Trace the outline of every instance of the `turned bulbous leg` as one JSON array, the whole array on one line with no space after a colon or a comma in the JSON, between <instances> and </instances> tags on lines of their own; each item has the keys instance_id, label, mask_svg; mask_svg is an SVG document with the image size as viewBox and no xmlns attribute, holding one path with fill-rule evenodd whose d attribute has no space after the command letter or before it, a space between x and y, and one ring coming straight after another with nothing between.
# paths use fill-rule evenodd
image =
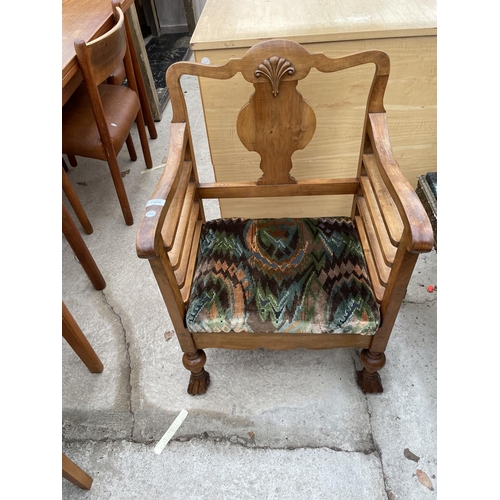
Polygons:
<instances>
[{"instance_id":1,"label":"turned bulbous leg","mask_svg":"<svg viewBox=\"0 0 500 500\"><path fill-rule=\"evenodd\" d=\"M183 358L183 364L185 368L191 372L190 380L187 391L190 395L205 394L210 382L210 377L209 373L205 371L204 367L206 360L206 356L203 350L198 350L194 353L184 353Z\"/></svg>"},{"instance_id":2,"label":"turned bulbous leg","mask_svg":"<svg viewBox=\"0 0 500 500\"><path fill-rule=\"evenodd\" d=\"M357 372L357 381L358 385L364 393L379 393L383 392L383 389L380 376L377 371L384 367L386 359L385 354L373 352L367 349L363 349L360 355L360 359L363 366L363 370Z\"/></svg>"}]
</instances>

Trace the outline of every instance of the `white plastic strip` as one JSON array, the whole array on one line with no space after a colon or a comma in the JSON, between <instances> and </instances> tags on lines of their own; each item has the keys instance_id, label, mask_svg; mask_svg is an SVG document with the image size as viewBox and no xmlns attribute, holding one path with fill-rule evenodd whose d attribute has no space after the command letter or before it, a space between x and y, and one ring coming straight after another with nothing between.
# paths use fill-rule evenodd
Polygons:
<instances>
[{"instance_id":1,"label":"white plastic strip","mask_svg":"<svg viewBox=\"0 0 500 500\"><path fill-rule=\"evenodd\" d=\"M177 431L180 426L183 422L188 414L187 410L182 410L179 414L166 432L154 448L154 452L159 455Z\"/></svg>"},{"instance_id":2,"label":"white plastic strip","mask_svg":"<svg viewBox=\"0 0 500 500\"><path fill-rule=\"evenodd\" d=\"M149 173L158 169L164 168L166 165L165 163L148 169L141 170L141 175L144 174Z\"/></svg>"}]
</instances>

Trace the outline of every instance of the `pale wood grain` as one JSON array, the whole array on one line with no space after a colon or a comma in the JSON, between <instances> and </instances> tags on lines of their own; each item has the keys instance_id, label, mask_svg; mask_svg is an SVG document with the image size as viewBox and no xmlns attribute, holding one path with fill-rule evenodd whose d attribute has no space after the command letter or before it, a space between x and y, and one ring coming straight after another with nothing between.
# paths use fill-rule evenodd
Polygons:
<instances>
[{"instance_id":1,"label":"pale wood grain","mask_svg":"<svg viewBox=\"0 0 500 500\"><path fill-rule=\"evenodd\" d=\"M192 50L213 49L224 49L230 47L246 47L270 38L283 38L292 40L298 43L308 43L322 41L328 42L345 40L411 36L435 35L437 27L437 0L350 0L338 1L332 4L331 0L289 0L285 1L251 0L208 0L199 19L191 40Z\"/></svg>"},{"instance_id":2,"label":"pale wood grain","mask_svg":"<svg viewBox=\"0 0 500 500\"><path fill-rule=\"evenodd\" d=\"M250 218L285 217L313 217L350 216L350 210L353 197L350 195L326 195L324 196L309 196L297 204L297 198L293 196L274 197L265 199L253 198L221 199L220 202L221 211L224 217L234 217L238 216Z\"/></svg>"}]
</instances>

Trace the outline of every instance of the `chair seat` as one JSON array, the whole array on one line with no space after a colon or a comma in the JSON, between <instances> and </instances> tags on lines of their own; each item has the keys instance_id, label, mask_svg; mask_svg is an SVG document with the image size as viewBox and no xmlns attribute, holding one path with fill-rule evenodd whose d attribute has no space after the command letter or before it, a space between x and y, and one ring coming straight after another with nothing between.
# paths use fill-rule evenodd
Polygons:
<instances>
[{"instance_id":1,"label":"chair seat","mask_svg":"<svg viewBox=\"0 0 500 500\"><path fill-rule=\"evenodd\" d=\"M373 335L380 324L380 313L369 277L360 241L353 221L346 217L330 218L234 219L219 219L207 222L203 225L192 288L186 319L188 330L192 332L312 333L351 334Z\"/></svg>"},{"instance_id":2,"label":"chair seat","mask_svg":"<svg viewBox=\"0 0 500 500\"><path fill-rule=\"evenodd\" d=\"M108 159L101 140L85 85L82 83L64 106L62 112L62 152L69 155L89 157L104 160ZM139 100L136 93L126 87L114 85L103 84L98 87L115 153L118 154L124 143L134 122L140 107Z\"/></svg>"}]
</instances>

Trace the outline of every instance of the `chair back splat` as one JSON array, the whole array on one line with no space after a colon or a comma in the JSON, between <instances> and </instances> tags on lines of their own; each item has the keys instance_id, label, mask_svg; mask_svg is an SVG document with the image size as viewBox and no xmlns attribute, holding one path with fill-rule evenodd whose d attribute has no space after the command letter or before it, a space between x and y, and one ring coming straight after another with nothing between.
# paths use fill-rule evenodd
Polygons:
<instances>
[{"instance_id":1,"label":"chair back splat","mask_svg":"<svg viewBox=\"0 0 500 500\"><path fill-rule=\"evenodd\" d=\"M258 43L243 55L216 66L187 62L172 64L167 73L167 83L173 111L169 150L165 169L146 207L137 235L137 256L149 260L184 353L183 364L191 373L188 389L189 394L203 394L211 380L204 368L206 357L203 348L272 349L359 347L363 369L357 373L358 386L365 392L383 392L379 371L385 364L385 349L419 253L431 251L433 244L432 227L419 199L397 164L390 145L383 99L390 71L389 57L383 51L371 50L332 59L321 53L310 53L299 44L284 39ZM375 71L368 95L356 177L315 179L294 179L292 157L295 151L306 148L314 136L317 125L314 111L296 87L313 69L321 73L332 73L365 64L374 64ZM199 183L186 104L180 82L182 74L226 81L239 73L255 89L236 117L236 133L246 149L260 154L261 177L248 182L221 182ZM349 218L329 213L327 203L322 217L248 219L235 217L205 221L202 199L273 197L295 197L298 205L302 197L314 195L352 195L352 210Z\"/></svg>"}]
</instances>

